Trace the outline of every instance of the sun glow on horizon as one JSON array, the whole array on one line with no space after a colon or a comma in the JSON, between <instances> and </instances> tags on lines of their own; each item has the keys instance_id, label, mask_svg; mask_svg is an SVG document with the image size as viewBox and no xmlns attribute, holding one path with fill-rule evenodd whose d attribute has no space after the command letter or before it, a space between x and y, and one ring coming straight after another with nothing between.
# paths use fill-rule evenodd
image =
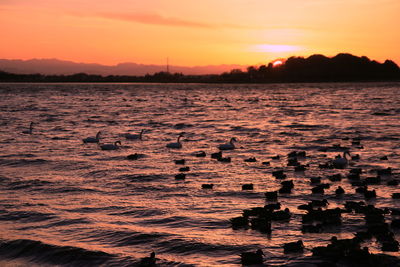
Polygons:
<instances>
[{"instance_id":1,"label":"sun glow on horizon","mask_svg":"<svg viewBox=\"0 0 400 267\"><path fill-rule=\"evenodd\" d=\"M255 52L275 53L294 52L303 50L303 48L299 46L291 45L284 45L278 44L280 45L272 44L261 44L257 45L253 45L250 49Z\"/></svg>"},{"instance_id":2,"label":"sun glow on horizon","mask_svg":"<svg viewBox=\"0 0 400 267\"><path fill-rule=\"evenodd\" d=\"M281 60L277 60L272 63L273 65L273 67L279 66L283 64L283 61Z\"/></svg>"}]
</instances>

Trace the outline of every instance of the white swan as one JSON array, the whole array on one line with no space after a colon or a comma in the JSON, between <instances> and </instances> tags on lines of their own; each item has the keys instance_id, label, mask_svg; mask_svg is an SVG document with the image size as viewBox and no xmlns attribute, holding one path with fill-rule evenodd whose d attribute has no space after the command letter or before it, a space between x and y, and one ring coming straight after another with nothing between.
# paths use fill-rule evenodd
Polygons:
<instances>
[{"instance_id":1,"label":"white swan","mask_svg":"<svg viewBox=\"0 0 400 267\"><path fill-rule=\"evenodd\" d=\"M348 163L347 155L351 157L349 151L345 151L343 154L343 156L338 155L332 162L333 167L337 169L343 169L347 167Z\"/></svg>"},{"instance_id":2,"label":"white swan","mask_svg":"<svg viewBox=\"0 0 400 267\"><path fill-rule=\"evenodd\" d=\"M99 131L96 135L95 137L88 137L83 139L83 143L99 143L100 139L101 131Z\"/></svg>"},{"instance_id":3,"label":"white swan","mask_svg":"<svg viewBox=\"0 0 400 267\"><path fill-rule=\"evenodd\" d=\"M32 134L33 128L33 126L34 122L31 122L30 125L29 130L26 130L21 133L25 134Z\"/></svg>"},{"instance_id":4,"label":"white swan","mask_svg":"<svg viewBox=\"0 0 400 267\"><path fill-rule=\"evenodd\" d=\"M217 147L221 150L231 150L235 149L235 146L233 142L237 142L237 139L234 137L233 136L230 140L230 142L226 144L222 144Z\"/></svg>"},{"instance_id":5,"label":"white swan","mask_svg":"<svg viewBox=\"0 0 400 267\"><path fill-rule=\"evenodd\" d=\"M115 150L119 149L119 146L117 145L121 145L121 142L119 141L117 141L113 144L104 144L100 145L100 148L103 150Z\"/></svg>"},{"instance_id":6,"label":"white swan","mask_svg":"<svg viewBox=\"0 0 400 267\"><path fill-rule=\"evenodd\" d=\"M180 138L184 136L181 134L180 133L177 139L177 142L169 143L165 146L168 148L182 148L182 144L180 142Z\"/></svg>"},{"instance_id":7,"label":"white swan","mask_svg":"<svg viewBox=\"0 0 400 267\"><path fill-rule=\"evenodd\" d=\"M125 134L125 138L129 140L142 140L142 137L144 130L141 130L140 134L133 134L127 133Z\"/></svg>"}]
</instances>

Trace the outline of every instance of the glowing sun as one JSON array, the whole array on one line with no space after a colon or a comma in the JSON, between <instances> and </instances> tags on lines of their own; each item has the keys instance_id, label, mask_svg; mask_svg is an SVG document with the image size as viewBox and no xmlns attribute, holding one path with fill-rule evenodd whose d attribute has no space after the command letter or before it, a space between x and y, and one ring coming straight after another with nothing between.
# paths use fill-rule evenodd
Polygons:
<instances>
[{"instance_id":1,"label":"glowing sun","mask_svg":"<svg viewBox=\"0 0 400 267\"><path fill-rule=\"evenodd\" d=\"M273 62L273 66L275 67L283 64L283 61L281 60L277 60Z\"/></svg>"}]
</instances>

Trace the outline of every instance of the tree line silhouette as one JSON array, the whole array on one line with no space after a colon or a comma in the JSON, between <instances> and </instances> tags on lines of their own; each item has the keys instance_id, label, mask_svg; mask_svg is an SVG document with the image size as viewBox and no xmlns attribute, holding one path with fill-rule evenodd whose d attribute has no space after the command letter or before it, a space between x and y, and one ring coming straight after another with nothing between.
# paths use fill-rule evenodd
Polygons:
<instances>
[{"instance_id":1,"label":"tree line silhouette","mask_svg":"<svg viewBox=\"0 0 400 267\"><path fill-rule=\"evenodd\" d=\"M288 82L344 82L367 81L400 81L400 70L397 64L390 60L380 63L364 56L360 57L345 53L341 53L331 58L321 55L313 55L306 58L302 57L291 57L286 60L282 64L275 66L271 63L256 67L252 66L248 67L246 71L236 69L217 75L185 75L178 73L159 72L154 74L149 74L142 76L110 75L108 76L92 75L84 73L80 73L69 75L16 74L0 71L0 82L154 82L199 83L265 83Z\"/></svg>"}]
</instances>

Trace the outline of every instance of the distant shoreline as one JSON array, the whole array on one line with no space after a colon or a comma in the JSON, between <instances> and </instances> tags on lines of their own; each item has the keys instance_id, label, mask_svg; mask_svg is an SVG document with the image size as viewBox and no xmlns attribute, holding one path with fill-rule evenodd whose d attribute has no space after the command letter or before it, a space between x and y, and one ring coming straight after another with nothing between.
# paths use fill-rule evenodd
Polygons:
<instances>
[{"instance_id":1,"label":"distant shoreline","mask_svg":"<svg viewBox=\"0 0 400 267\"><path fill-rule=\"evenodd\" d=\"M220 74L198 75L185 75L181 73L158 72L153 74L148 74L141 76L113 75L104 76L100 75L81 73L69 75L20 74L18 74L0 71L0 82L17 83L25 82L32 83L146 83L205 83L220 84L224 83L231 84L259 84L282 83L318 83L357 82L396 82L400 81L400 68L392 60L386 60L383 64L365 57L359 57L348 54L339 54L334 57L330 58L320 55L313 55L307 58L297 57L290 57L277 66L271 63L257 67L248 67L246 71L236 69Z\"/></svg>"}]
</instances>

